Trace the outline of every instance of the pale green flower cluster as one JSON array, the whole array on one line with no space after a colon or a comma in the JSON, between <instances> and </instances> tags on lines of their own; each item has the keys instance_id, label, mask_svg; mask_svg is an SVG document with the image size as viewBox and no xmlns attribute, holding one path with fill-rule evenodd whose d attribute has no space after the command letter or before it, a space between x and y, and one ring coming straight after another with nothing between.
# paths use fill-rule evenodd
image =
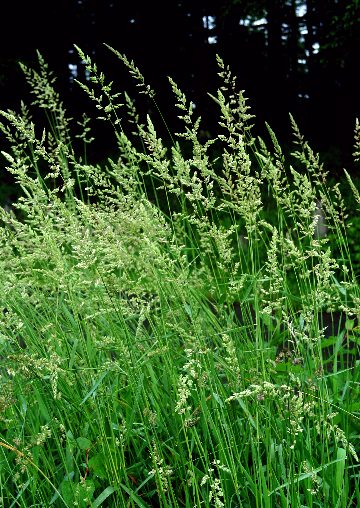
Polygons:
<instances>
[{"instance_id":1,"label":"pale green flower cluster","mask_svg":"<svg viewBox=\"0 0 360 508\"><path fill-rule=\"evenodd\" d=\"M152 456L152 460L154 465L153 469L149 471L148 475L156 478L158 488L162 493L166 493L169 488L172 474L173 476L173 471L171 467L165 464L164 458L160 456L156 443L153 443Z\"/></svg>"},{"instance_id":2,"label":"pale green flower cluster","mask_svg":"<svg viewBox=\"0 0 360 508\"><path fill-rule=\"evenodd\" d=\"M185 351L187 357L187 361L183 367L184 374L181 374L179 378L178 387L177 400L175 408L175 412L182 415L192 410L192 406L188 403L192 396L192 392L196 389L197 381L201 378L201 364L193 350L189 349Z\"/></svg>"},{"instance_id":3,"label":"pale green flower cluster","mask_svg":"<svg viewBox=\"0 0 360 508\"><path fill-rule=\"evenodd\" d=\"M260 384L253 384L241 392L235 393L226 399L227 403L237 400L241 400L250 397L260 402L271 402L278 406L277 414L280 419L285 421L287 426L287 431L291 436L292 441L290 445L290 450L295 447L298 435L304 432L304 418L312 419L315 415L314 410L316 404L313 392L310 397L301 389L300 379L292 377L291 384L283 384L279 386L269 381L264 381Z\"/></svg>"},{"instance_id":4,"label":"pale green flower cluster","mask_svg":"<svg viewBox=\"0 0 360 508\"><path fill-rule=\"evenodd\" d=\"M209 484L209 503L216 508L221 508L225 507L224 498L224 492L221 484L221 480L216 476L216 472L221 471L230 474L230 470L218 460L214 460L211 464L215 467L209 467L208 472L201 480L200 486L205 486L203 485Z\"/></svg>"}]
</instances>

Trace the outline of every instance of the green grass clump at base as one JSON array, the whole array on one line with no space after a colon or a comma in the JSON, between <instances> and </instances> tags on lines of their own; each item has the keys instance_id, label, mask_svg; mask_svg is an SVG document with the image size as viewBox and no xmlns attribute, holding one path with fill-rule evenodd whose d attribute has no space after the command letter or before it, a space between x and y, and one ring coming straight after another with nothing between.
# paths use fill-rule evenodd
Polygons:
<instances>
[{"instance_id":1,"label":"green grass clump at base","mask_svg":"<svg viewBox=\"0 0 360 508\"><path fill-rule=\"evenodd\" d=\"M173 80L169 80L184 129L162 141L150 116L143 122L128 94L119 93L87 55L78 50L91 79L80 85L94 103L99 119L112 124L119 153L100 166L88 160L92 140L86 116L77 134L54 87L54 80L40 54L38 71L22 67L34 97L33 106L42 109L49 124L35 127L29 109L22 104L21 112L3 111L0 129L11 147L3 156L22 193L12 209L0 210L0 304L2 311L0 331L0 497L2 506L87 507L352 507L359 498L359 286L349 247L347 213L340 187L327 181L327 173L291 118L295 141L291 160L286 159L273 131L268 127L269 143L252 135L250 107L227 66L218 58L221 87L213 98L219 107L219 134L205 142L200 141L201 118L194 118L194 108ZM156 104L156 96L132 61L112 50L129 70L141 92ZM358 191L348 174L349 189L360 207ZM318 235L318 221L326 221L326 235ZM355 158L360 151L359 130L356 126Z\"/></svg>"}]
</instances>

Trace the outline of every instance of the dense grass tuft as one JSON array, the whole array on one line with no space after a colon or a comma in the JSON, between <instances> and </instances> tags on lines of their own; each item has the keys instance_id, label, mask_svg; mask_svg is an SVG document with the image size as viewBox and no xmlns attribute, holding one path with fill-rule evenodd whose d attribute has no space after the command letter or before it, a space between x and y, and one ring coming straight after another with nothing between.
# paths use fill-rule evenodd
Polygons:
<instances>
[{"instance_id":1,"label":"dense grass tuft","mask_svg":"<svg viewBox=\"0 0 360 508\"><path fill-rule=\"evenodd\" d=\"M177 84L169 79L184 130L161 140L151 117L141 120L129 95L112 91L114 87L86 54L78 50L91 79L80 85L95 104L98 118L112 125L119 152L100 166L90 162L92 136L86 116L80 124L83 131L75 133L41 54L38 71L22 67L34 97L33 107L43 109L48 125L34 125L29 109L23 104L20 113L3 110L0 128L10 147L4 156L22 194L10 210L0 210L0 300L2 315L0 332L1 384L0 496L3 507L229 507L353 507L360 498L358 477L359 425L359 336L360 292L347 237L347 213L339 186L328 183L326 171L290 117L295 147L288 161L270 127L268 141L253 138L249 106L227 66L218 58L221 85L214 99L219 107L219 134L201 142L202 122ZM133 62L112 49L129 70L141 92L154 102L157 98ZM359 202L358 190L347 173L351 191ZM355 157L359 156L359 127L357 123Z\"/></svg>"}]
</instances>

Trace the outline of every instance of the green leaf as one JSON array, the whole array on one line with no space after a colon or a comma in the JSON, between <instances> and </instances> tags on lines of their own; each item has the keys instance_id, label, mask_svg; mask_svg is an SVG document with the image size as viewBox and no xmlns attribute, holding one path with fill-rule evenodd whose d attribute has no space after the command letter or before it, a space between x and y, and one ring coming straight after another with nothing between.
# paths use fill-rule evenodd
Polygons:
<instances>
[{"instance_id":1,"label":"green leaf","mask_svg":"<svg viewBox=\"0 0 360 508\"><path fill-rule=\"evenodd\" d=\"M61 488L61 494L66 503L70 506L74 505L73 504L74 494L73 490L74 488L74 484L72 481L68 480L64 480L61 485L60 490Z\"/></svg>"},{"instance_id":2,"label":"green leaf","mask_svg":"<svg viewBox=\"0 0 360 508\"><path fill-rule=\"evenodd\" d=\"M76 439L78 445L80 449L85 450L90 449L91 447L91 442L88 438L82 437L80 437Z\"/></svg>"},{"instance_id":3,"label":"green leaf","mask_svg":"<svg viewBox=\"0 0 360 508\"><path fill-rule=\"evenodd\" d=\"M212 394L217 403L222 407L224 407L224 403L223 402L217 393L213 392Z\"/></svg>"},{"instance_id":4,"label":"green leaf","mask_svg":"<svg viewBox=\"0 0 360 508\"><path fill-rule=\"evenodd\" d=\"M90 470L97 476L102 479L106 479L107 477L107 473L105 465L105 458L103 453L98 453L89 459L88 464Z\"/></svg>"},{"instance_id":5,"label":"green leaf","mask_svg":"<svg viewBox=\"0 0 360 508\"><path fill-rule=\"evenodd\" d=\"M116 488L112 486L108 486L95 500L92 505L92 508L96 508L100 507L103 502L112 494L117 490Z\"/></svg>"},{"instance_id":6,"label":"green leaf","mask_svg":"<svg viewBox=\"0 0 360 508\"><path fill-rule=\"evenodd\" d=\"M345 323L345 327L348 331L353 329L355 325L355 320L347 319Z\"/></svg>"},{"instance_id":7,"label":"green leaf","mask_svg":"<svg viewBox=\"0 0 360 508\"><path fill-rule=\"evenodd\" d=\"M98 387L101 383L105 377L108 373L108 371L106 371L102 373L102 374L99 378L94 384L90 391L89 391L81 402L80 405L84 404L89 397L95 393Z\"/></svg>"},{"instance_id":8,"label":"green leaf","mask_svg":"<svg viewBox=\"0 0 360 508\"><path fill-rule=\"evenodd\" d=\"M24 492L27 488L30 483L30 480L26 480L28 481L26 482L18 493L17 497L14 500L9 508L13 508L16 506L18 506L18 499L22 496Z\"/></svg>"},{"instance_id":9,"label":"green leaf","mask_svg":"<svg viewBox=\"0 0 360 508\"><path fill-rule=\"evenodd\" d=\"M296 485L296 484L301 482L308 478L311 478L313 475L318 473L326 469L330 466L337 463L342 461L342 458L340 458L325 464L309 472L300 474L299 476L294 478L290 481L288 481L279 486L270 492L269 497L280 490L287 488L291 485Z\"/></svg>"},{"instance_id":10,"label":"green leaf","mask_svg":"<svg viewBox=\"0 0 360 508\"><path fill-rule=\"evenodd\" d=\"M187 315L191 318L192 318L192 310L190 305L188 304L184 304L184 309Z\"/></svg>"},{"instance_id":11,"label":"green leaf","mask_svg":"<svg viewBox=\"0 0 360 508\"><path fill-rule=\"evenodd\" d=\"M344 296L346 296L347 292L345 287L341 285L335 277L334 275L331 275L332 278L335 284L335 285L340 293Z\"/></svg>"},{"instance_id":12,"label":"green leaf","mask_svg":"<svg viewBox=\"0 0 360 508\"><path fill-rule=\"evenodd\" d=\"M67 503L63 495L63 486L64 482L71 482L73 479L74 475L74 471L69 472L71 473L65 475L64 478L59 487L59 490L56 491L54 495L51 499L49 505L50 506L55 503L55 502L60 496L61 493L62 495L62 499L66 504L67 506ZM67 488L66 486L65 489Z\"/></svg>"},{"instance_id":13,"label":"green leaf","mask_svg":"<svg viewBox=\"0 0 360 508\"><path fill-rule=\"evenodd\" d=\"M336 463L335 476L335 483L337 492L340 493L342 487L344 475L345 466L346 454L346 450L342 448L338 448L337 453L337 459L340 461Z\"/></svg>"},{"instance_id":14,"label":"green leaf","mask_svg":"<svg viewBox=\"0 0 360 508\"><path fill-rule=\"evenodd\" d=\"M143 502L140 497L135 494L134 491L133 491L123 484L120 484L121 488L129 495L131 499L135 504L141 508L149 508L148 505Z\"/></svg>"}]
</instances>

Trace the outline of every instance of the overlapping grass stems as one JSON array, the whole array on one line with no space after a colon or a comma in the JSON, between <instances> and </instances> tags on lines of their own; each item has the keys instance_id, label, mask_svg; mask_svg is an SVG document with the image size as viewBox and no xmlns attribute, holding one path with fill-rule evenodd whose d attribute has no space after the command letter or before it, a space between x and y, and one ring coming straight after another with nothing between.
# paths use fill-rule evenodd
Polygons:
<instances>
[{"instance_id":1,"label":"overlapping grass stems","mask_svg":"<svg viewBox=\"0 0 360 508\"><path fill-rule=\"evenodd\" d=\"M33 124L29 110L23 103L20 113L2 111L1 131L12 147L2 155L22 192L12 211L1 210L0 265L1 288L0 496L3 506L182 507L352 507L359 498L357 447L359 431L359 374L357 317L360 313L360 294L347 243L346 211L338 187L327 184L327 173L291 118L295 149L288 161L269 126L269 141L252 138L250 110L228 67L218 58L221 86L214 98L219 108L219 135L205 142L199 142L200 118L195 119L192 104L170 78L183 129L164 144L149 116L143 124L128 94L118 94L90 58L78 50L91 79L81 86L95 104L99 117L113 125L119 153L100 166L86 160L86 146L92 141L87 116L80 122L84 153L75 153L70 132L71 122L54 87L54 80L40 54L38 71L22 66L34 98L33 106L43 109L49 122L45 130ZM132 73L139 91L153 101L157 98L132 61L112 50ZM333 257L334 244L316 234L320 201L329 232L334 231L341 260ZM325 329L322 315L341 311L343 326ZM357 123L355 157L360 154L360 129ZM347 174L350 186L360 207L359 193Z\"/></svg>"}]
</instances>

